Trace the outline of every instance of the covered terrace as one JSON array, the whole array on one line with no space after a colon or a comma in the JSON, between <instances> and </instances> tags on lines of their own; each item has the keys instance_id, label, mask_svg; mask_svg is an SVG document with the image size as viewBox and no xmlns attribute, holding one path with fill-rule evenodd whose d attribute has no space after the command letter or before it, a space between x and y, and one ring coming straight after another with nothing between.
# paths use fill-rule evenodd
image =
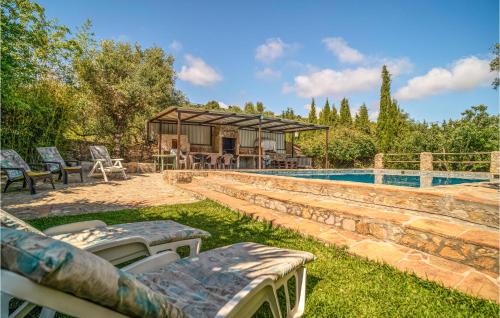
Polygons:
<instances>
[{"instance_id":1,"label":"covered terrace","mask_svg":"<svg viewBox=\"0 0 500 318\"><path fill-rule=\"evenodd\" d=\"M295 159L294 146L294 140L300 132L315 130L325 130L325 146L328 147L329 126L317 125L275 117L266 117L260 114L233 113L202 109L178 107L168 107L148 120L147 127L148 139L159 146L157 156L161 156L170 153L175 153L177 165L183 160L183 154L214 156L232 155L237 163L234 167L239 168L255 168L262 169L267 166L263 159L272 156L282 156ZM288 133L290 137L291 147L287 148L285 140ZM328 152L324 159L326 168L328 168Z\"/></svg>"}]
</instances>

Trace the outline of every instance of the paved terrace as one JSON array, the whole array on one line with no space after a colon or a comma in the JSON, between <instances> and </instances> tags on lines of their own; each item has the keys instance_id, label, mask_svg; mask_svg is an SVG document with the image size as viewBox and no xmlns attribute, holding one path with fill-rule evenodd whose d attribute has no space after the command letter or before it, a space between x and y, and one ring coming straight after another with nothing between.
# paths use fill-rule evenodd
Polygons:
<instances>
[{"instance_id":1,"label":"paved terrace","mask_svg":"<svg viewBox=\"0 0 500 318\"><path fill-rule=\"evenodd\" d=\"M109 183L103 183L98 178L87 180L83 183L71 182L69 186L64 186L60 183L56 183L56 191L47 184L38 185L39 193L32 197L27 191L17 191L15 187L2 196L1 207L23 219L51 216L78 214L170 204L194 202L202 198L208 198L249 216L270 222L274 225L291 229L313 237L325 243L347 248L351 253L377 261L383 261L403 271L412 272L424 279L434 280L446 286L498 302L499 292L499 281L498 272L477 269L467 265L427 253L417 249L379 238L373 233L357 233L353 222L346 222L344 228L291 214L279 210L279 204L275 201L277 197L296 203L303 199L321 205L332 206L334 202L327 199L312 195L289 193L285 191L267 191L260 186L258 190L254 185L247 185L236 182L209 177L196 178L190 183L171 185L164 181L160 174L131 175L129 180L114 179ZM491 190L475 185L471 193L471 187L463 186L464 195L484 199L491 198ZM350 206L350 213L366 213L369 209L365 206ZM235 197L237 189L244 194L239 198ZM250 193L251 201L244 193ZM340 207L343 203L336 201ZM399 211L384 211L387 213Z\"/></svg>"},{"instance_id":2,"label":"paved terrace","mask_svg":"<svg viewBox=\"0 0 500 318\"><path fill-rule=\"evenodd\" d=\"M111 178L109 183L104 183L101 178L86 178L83 183L77 182L70 178L70 183L66 186L58 182L54 191L49 184L37 184L37 195L30 195L28 190L19 191L19 184L11 186L6 194L2 194L1 206L7 211L21 218L26 219L50 216L70 215L144 207L171 204L190 203L198 200L190 193L164 183L160 174L152 173L148 174L132 174L128 180L122 180L118 175Z\"/></svg>"}]
</instances>

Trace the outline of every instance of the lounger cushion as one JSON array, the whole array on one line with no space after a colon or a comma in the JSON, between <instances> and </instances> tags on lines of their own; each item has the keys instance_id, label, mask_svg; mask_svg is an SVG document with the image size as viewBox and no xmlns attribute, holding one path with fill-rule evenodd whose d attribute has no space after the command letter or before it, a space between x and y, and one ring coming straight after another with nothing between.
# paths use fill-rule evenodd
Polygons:
<instances>
[{"instance_id":1,"label":"lounger cushion","mask_svg":"<svg viewBox=\"0 0 500 318\"><path fill-rule=\"evenodd\" d=\"M18 230L31 232L43 235L45 235L45 234L27 223L16 217L0 209L0 225L4 227L16 229Z\"/></svg>"},{"instance_id":2,"label":"lounger cushion","mask_svg":"<svg viewBox=\"0 0 500 318\"><path fill-rule=\"evenodd\" d=\"M103 227L92 228L77 232L56 235L52 237L61 240L84 249L94 244L109 241L113 241L120 238L124 238L132 236L142 236L148 243L151 246L174 242L189 239L198 238L205 239L211 237L208 232L177 223L173 221L168 220L166 221L151 221L130 223L114 225Z\"/></svg>"},{"instance_id":3,"label":"lounger cushion","mask_svg":"<svg viewBox=\"0 0 500 318\"><path fill-rule=\"evenodd\" d=\"M201 253L198 257L185 258L169 264L158 271L137 275L138 279L153 290L163 294L174 304L190 317L212 317L235 295L254 279L263 276L267 276L275 280L284 276L314 259L312 253L276 248L254 243L240 243L211 250Z\"/></svg>"},{"instance_id":4,"label":"lounger cushion","mask_svg":"<svg viewBox=\"0 0 500 318\"><path fill-rule=\"evenodd\" d=\"M110 308L123 314L134 317L186 317L179 308L167 302L165 296L153 291L129 274L118 269L103 259L66 243L33 233L5 228L1 228L1 267L16 273L38 283L76 296Z\"/></svg>"}]
</instances>

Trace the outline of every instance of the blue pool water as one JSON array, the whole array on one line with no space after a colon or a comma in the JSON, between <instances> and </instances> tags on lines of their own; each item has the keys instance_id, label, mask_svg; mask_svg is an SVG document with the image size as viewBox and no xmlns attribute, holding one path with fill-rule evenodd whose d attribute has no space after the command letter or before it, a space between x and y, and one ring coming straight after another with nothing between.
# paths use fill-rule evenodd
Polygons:
<instances>
[{"instance_id":1,"label":"blue pool water","mask_svg":"<svg viewBox=\"0 0 500 318\"><path fill-rule=\"evenodd\" d=\"M383 175L376 181L375 173L374 175L371 171L355 172L330 172L306 171L302 172L280 171L261 171L263 172L255 172L260 174L286 176L299 178L314 179L333 180L357 182L367 183L380 183L389 185L415 187L428 186L437 186L486 181L487 179L460 178L454 177L430 176L407 175L387 174ZM423 179L421 184L421 178L427 178Z\"/></svg>"}]
</instances>

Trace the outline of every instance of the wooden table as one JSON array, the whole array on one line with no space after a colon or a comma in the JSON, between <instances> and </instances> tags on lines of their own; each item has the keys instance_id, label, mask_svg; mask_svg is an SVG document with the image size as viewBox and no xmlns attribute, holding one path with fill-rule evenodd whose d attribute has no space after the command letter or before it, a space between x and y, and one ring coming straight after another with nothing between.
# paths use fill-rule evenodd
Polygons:
<instances>
[{"instance_id":1,"label":"wooden table","mask_svg":"<svg viewBox=\"0 0 500 318\"><path fill-rule=\"evenodd\" d=\"M176 154L154 154L156 155L152 155L154 162L154 169L156 172L156 166L159 165L160 167L160 171L161 173L164 169L165 165L167 169L171 165L172 169L176 169L177 165L176 156ZM172 163L168 163L168 159L172 158ZM165 164L165 159L167 159L166 162Z\"/></svg>"}]
</instances>

